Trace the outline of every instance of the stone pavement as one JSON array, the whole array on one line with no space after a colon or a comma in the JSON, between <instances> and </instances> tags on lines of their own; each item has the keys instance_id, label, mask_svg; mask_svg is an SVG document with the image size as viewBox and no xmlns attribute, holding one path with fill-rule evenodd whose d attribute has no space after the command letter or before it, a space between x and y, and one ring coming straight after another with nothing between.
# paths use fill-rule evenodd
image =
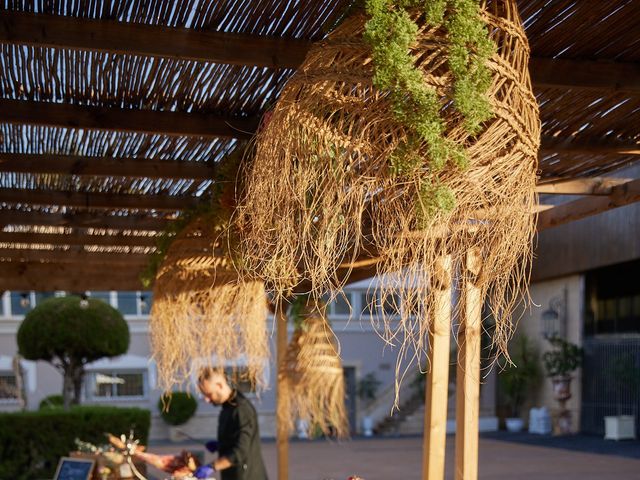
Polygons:
<instances>
[{"instance_id":1,"label":"stone pavement","mask_svg":"<svg viewBox=\"0 0 640 480\"><path fill-rule=\"evenodd\" d=\"M290 445L290 480L346 480L349 475L358 474L366 480L420 480L422 439L418 437L389 438L355 439L343 442L315 441L293 441ZM506 480L605 480L609 479L622 480L640 479L640 459L607 454L592 453L507 441L503 437L499 439L482 437L480 441L479 479ZM263 445L263 453L271 480L276 480L276 444L272 441L265 441ZM201 446L192 444L150 446L149 450L155 453L177 452L181 449L204 450ZM450 435L447 440L447 479L453 479L454 438ZM207 461L212 460L214 456L207 455Z\"/></svg>"}]
</instances>

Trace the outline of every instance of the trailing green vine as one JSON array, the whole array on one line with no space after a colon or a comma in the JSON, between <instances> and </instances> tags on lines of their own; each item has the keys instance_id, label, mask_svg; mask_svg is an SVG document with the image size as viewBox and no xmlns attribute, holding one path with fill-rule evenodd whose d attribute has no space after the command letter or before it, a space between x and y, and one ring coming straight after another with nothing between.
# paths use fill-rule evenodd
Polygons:
<instances>
[{"instance_id":1,"label":"trailing green vine","mask_svg":"<svg viewBox=\"0 0 640 480\"><path fill-rule=\"evenodd\" d=\"M212 224L223 228L227 226L231 217L233 206L233 199L227 198L233 195L237 172L245 150L244 148L238 148L223 159L216 167L214 181L207 195L196 206L182 211L177 219L169 223L165 229L157 238L155 251L150 256L150 260L140 275L141 282L145 288L149 288L153 283L160 268L174 239L188 225L197 218L205 216L211 219Z\"/></svg>"},{"instance_id":2,"label":"trailing green vine","mask_svg":"<svg viewBox=\"0 0 640 480\"><path fill-rule=\"evenodd\" d=\"M413 134L407 142L399 144L390 157L389 166L392 175L410 177L420 173L424 163L420 145L426 145L431 176L440 171L450 162L460 168L466 168L468 162L463 146L445 138L445 121L441 117L441 100L435 88L425 83L423 74L415 65L410 50L417 40L419 27L412 19L408 9L423 7L425 21L431 26L447 28L449 44L449 66L454 77L453 105L463 115L465 128L470 135L478 134L483 123L492 117L490 102L486 94L491 82L491 74L486 64L495 51L495 46L480 15L478 0L366 0L365 8L370 17L365 26L364 38L371 47L374 69L373 83L378 89L391 91L393 115ZM431 179L426 179L419 189L416 214L420 223L438 210L451 210L455 205L453 194L444 187L436 185Z\"/></svg>"}]
</instances>

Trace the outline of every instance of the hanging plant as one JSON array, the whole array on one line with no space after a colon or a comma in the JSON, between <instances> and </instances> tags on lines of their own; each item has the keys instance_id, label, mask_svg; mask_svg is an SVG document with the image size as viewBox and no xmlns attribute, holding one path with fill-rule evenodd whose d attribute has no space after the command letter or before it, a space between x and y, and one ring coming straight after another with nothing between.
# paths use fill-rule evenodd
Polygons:
<instances>
[{"instance_id":1,"label":"hanging plant","mask_svg":"<svg viewBox=\"0 0 640 480\"><path fill-rule=\"evenodd\" d=\"M425 352L433 300L428 285L441 255L450 254L456 272L470 249L478 249L484 266L475 279L496 320L494 342L503 351L512 330L511 313L526 287L535 219L533 212L540 127L538 111L528 72L528 43L517 13L516 0L452 0L428 2L369 0L365 11L347 18L326 39L312 47L298 71L286 85L266 127L257 135L254 160L246 172L246 187L237 214L244 265L252 275L265 279L270 290L283 295L304 281L313 297L320 298L326 291L339 291L357 260L374 254L378 259L377 274L396 274L398 282L380 287L380 302L398 294L400 322L383 322L386 340L418 355ZM417 285L398 292L397 284Z\"/></svg>"}]
</instances>

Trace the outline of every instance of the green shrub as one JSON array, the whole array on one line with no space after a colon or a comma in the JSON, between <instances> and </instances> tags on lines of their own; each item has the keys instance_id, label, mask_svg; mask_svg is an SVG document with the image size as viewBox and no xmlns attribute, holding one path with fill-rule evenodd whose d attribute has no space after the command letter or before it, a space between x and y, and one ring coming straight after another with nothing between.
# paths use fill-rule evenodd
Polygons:
<instances>
[{"instance_id":1,"label":"green shrub","mask_svg":"<svg viewBox=\"0 0 640 480\"><path fill-rule=\"evenodd\" d=\"M51 395L46 397L42 399L39 405L39 409L41 410L49 408L59 408L63 407L64 402L63 395L59 394L55 395Z\"/></svg>"},{"instance_id":2,"label":"green shrub","mask_svg":"<svg viewBox=\"0 0 640 480\"><path fill-rule=\"evenodd\" d=\"M60 409L50 408L38 411L0 414L0 480L32 480L36 478L52 478L59 459L75 449L75 437L96 444L106 443L104 432L110 432L114 434L128 433L131 428L142 443L147 443L150 425L150 411L136 408L123 408L96 406L77 406L67 411Z\"/></svg>"},{"instance_id":3,"label":"green shrub","mask_svg":"<svg viewBox=\"0 0 640 480\"><path fill-rule=\"evenodd\" d=\"M170 425L180 425L185 423L195 414L198 405L196 399L186 392L174 392L169 396L165 395L158 400L158 408L164 421Z\"/></svg>"}]
</instances>

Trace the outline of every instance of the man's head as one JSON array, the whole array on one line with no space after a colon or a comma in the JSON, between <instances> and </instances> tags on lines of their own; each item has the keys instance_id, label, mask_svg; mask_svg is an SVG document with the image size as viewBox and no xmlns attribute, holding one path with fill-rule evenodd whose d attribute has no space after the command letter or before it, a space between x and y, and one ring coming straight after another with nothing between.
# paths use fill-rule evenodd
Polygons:
<instances>
[{"instance_id":1,"label":"man's head","mask_svg":"<svg viewBox=\"0 0 640 480\"><path fill-rule=\"evenodd\" d=\"M227 401L232 394L232 390L227 381L223 371L210 367L204 367L199 371L198 382L198 387L206 402L216 405L220 405Z\"/></svg>"}]
</instances>

